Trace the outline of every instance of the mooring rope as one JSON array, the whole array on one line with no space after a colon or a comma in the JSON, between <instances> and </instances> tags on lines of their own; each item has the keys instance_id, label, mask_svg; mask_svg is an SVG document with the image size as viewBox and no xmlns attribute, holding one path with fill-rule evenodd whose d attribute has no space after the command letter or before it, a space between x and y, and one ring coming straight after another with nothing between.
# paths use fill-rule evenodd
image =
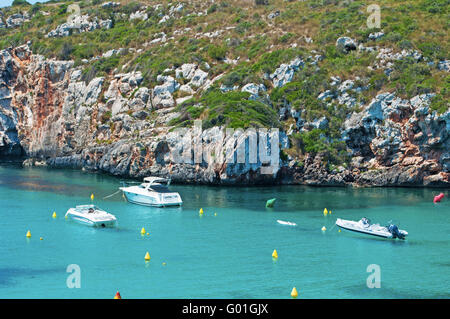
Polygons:
<instances>
[{"instance_id":1,"label":"mooring rope","mask_svg":"<svg viewBox=\"0 0 450 319\"><path fill-rule=\"evenodd\" d=\"M330 230L330 233L332 229L333 230L336 225L335 223Z\"/></svg>"},{"instance_id":2,"label":"mooring rope","mask_svg":"<svg viewBox=\"0 0 450 319\"><path fill-rule=\"evenodd\" d=\"M119 190L114 193L103 198L104 199L111 197L115 195L121 191L122 190Z\"/></svg>"}]
</instances>

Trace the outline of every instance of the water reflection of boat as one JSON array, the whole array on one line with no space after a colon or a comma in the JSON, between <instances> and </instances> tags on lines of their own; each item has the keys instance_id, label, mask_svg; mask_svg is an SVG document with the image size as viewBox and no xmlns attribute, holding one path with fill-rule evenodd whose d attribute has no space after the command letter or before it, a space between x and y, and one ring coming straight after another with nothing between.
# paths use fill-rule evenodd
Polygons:
<instances>
[{"instance_id":1,"label":"water reflection of boat","mask_svg":"<svg viewBox=\"0 0 450 319\"><path fill-rule=\"evenodd\" d=\"M129 202L141 205L161 207L172 206L181 206L183 202L180 195L176 192L169 191L170 179L155 177L144 177L144 182L139 185L119 187L119 189L123 191L125 197Z\"/></svg>"},{"instance_id":2,"label":"water reflection of boat","mask_svg":"<svg viewBox=\"0 0 450 319\"><path fill-rule=\"evenodd\" d=\"M67 212L65 216L79 223L90 226L97 227L114 227L116 224L116 218L114 215L110 214L105 211L94 205L79 205L74 208L70 208Z\"/></svg>"},{"instance_id":3,"label":"water reflection of boat","mask_svg":"<svg viewBox=\"0 0 450 319\"><path fill-rule=\"evenodd\" d=\"M398 229L397 225L391 224L387 226L381 226L378 224L370 224L370 220L366 218L362 218L359 222L354 221L346 220L338 218L336 221L336 225L341 228L347 230L360 233L381 237L385 238L389 238L396 239L394 238L404 239L408 235L408 231Z\"/></svg>"}]
</instances>

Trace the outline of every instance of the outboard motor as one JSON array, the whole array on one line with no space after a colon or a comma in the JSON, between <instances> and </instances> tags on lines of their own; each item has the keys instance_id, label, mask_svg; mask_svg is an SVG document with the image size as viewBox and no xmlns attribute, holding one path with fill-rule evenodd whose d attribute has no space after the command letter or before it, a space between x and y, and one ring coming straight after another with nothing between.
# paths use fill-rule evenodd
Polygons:
<instances>
[{"instance_id":1,"label":"outboard motor","mask_svg":"<svg viewBox=\"0 0 450 319\"><path fill-rule=\"evenodd\" d=\"M403 239L405 238L405 234L404 236L399 230L397 226L393 224L390 224L388 227L388 231L392 234L394 239L396 238Z\"/></svg>"}]
</instances>

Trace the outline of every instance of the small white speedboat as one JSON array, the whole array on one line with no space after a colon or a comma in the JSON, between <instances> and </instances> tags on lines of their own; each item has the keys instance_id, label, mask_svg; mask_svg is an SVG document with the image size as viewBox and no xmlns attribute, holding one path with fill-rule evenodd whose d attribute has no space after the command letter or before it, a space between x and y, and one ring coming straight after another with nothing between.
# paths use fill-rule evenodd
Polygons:
<instances>
[{"instance_id":1,"label":"small white speedboat","mask_svg":"<svg viewBox=\"0 0 450 319\"><path fill-rule=\"evenodd\" d=\"M381 226L378 224L370 224L370 220L366 218L363 218L359 221L354 221L346 220L338 218L336 221L336 225L341 228L347 230L360 233L381 237L385 238L389 238L396 239L394 238L404 239L408 235L408 231L398 229L397 225L391 224L387 226Z\"/></svg>"},{"instance_id":2,"label":"small white speedboat","mask_svg":"<svg viewBox=\"0 0 450 319\"><path fill-rule=\"evenodd\" d=\"M291 226L297 226L297 224L296 223L287 221L277 220L278 223L282 225Z\"/></svg>"},{"instance_id":3,"label":"small white speedboat","mask_svg":"<svg viewBox=\"0 0 450 319\"><path fill-rule=\"evenodd\" d=\"M169 206L181 206L183 202L178 192L169 191L170 179L155 177L144 177L144 183L138 185L121 187L118 189L122 190L125 197L129 202L141 205L148 206L164 207Z\"/></svg>"},{"instance_id":4,"label":"small white speedboat","mask_svg":"<svg viewBox=\"0 0 450 319\"><path fill-rule=\"evenodd\" d=\"M79 205L74 208L69 209L66 214L66 218L70 218L75 221L82 224L94 227L115 227L117 219L114 215L110 214L105 211L94 205Z\"/></svg>"}]
</instances>

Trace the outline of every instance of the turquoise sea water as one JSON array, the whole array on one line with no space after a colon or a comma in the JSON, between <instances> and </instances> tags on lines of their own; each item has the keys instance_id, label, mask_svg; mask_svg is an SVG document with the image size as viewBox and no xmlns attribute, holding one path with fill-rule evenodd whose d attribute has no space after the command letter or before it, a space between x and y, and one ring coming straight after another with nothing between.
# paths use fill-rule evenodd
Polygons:
<instances>
[{"instance_id":1,"label":"turquoise sea water","mask_svg":"<svg viewBox=\"0 0 450 319\"><path fill-rule=\"evenodd\" d=\"M450 228L449 190L410 188L315 188L296 186L244 188L240 187L172 186L183 197L183 208L150 208L127 203L119 194L105 200L101 198L116 192L120 178L71 170L23 169L2 166L0 172L0 298L112 298L118 290L124 298L288 298L293 287L297 288L300 298L450 298L450 259L449 250ZM342 231L333 226L337 217L358 220L364 216L383 224L392 219L409 232L407 241L381 239ZM68 208L90 202L90 193L95 195L94 203L117 216L119 223L117 229L95 229L65 220L64 215ZM366 284L369 264L379 264L381 272L381 288L369 289ZM68 288L66 282L70 274L66 271L69 264L78 264L81 271L81 288ZM447 195L440 204L433 204L432 198L442 191ZM277 219L298 223L297 228L277 224ZM265 200L276 197L274 209L265 209ZM152 258L147 264L143 258L147 250ZM149 232L150 236L140 236L142 226ZM333 213L325 218L322 212L325 207ZM275 248L279 257L275 262L271 255ZM25 235L29 229L32 235L29 240ZM198 214L200 207L205 211L202 217ZM58 216L55 220L51 217L54 210ZM327 231L320 231L326 225Z\"/></svg>"}]
</instances>

